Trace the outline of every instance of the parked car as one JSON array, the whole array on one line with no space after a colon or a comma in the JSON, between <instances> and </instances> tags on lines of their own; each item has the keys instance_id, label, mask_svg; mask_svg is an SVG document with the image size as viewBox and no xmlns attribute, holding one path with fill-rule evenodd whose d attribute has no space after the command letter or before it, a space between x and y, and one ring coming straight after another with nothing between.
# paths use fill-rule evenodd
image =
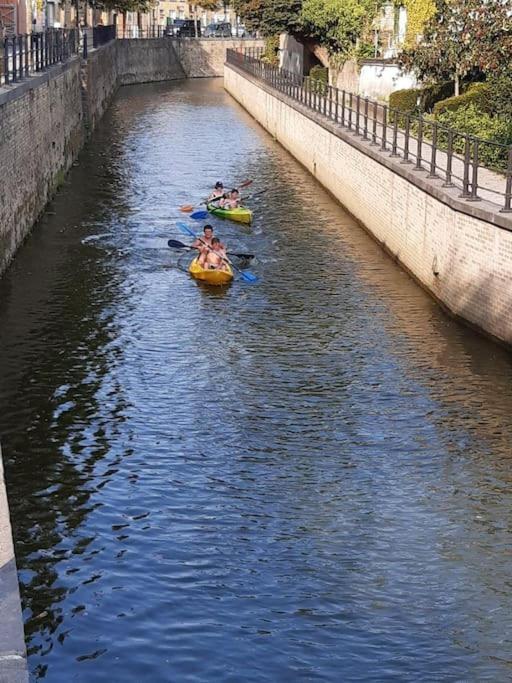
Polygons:
<instances>
[{"instance_id":1,"label":"parked car","mask_svg":"<svg viewBox=\"0 0 512 683\"><path fill-rule=\"evenodd\" d=\"M176 19L173 23L168 25L166 31L166 36L185 37L195 37L196 33L194 25L194 20ZM197 35L201 37L201 30L200 21L197 21Z\"/></svg>"},{"instance_id":2,"label":"parked car","mask_svg":"<svg viewBox=\"0 0 512 683\"><path fill-rule=\"evenodd\" d=\"M249 33L244 25L240 24L237 26L233 26L232 29L232 37L239 38L249 37Z\"/></svg>"},{"instance_id":3,"label":"parked car","mask_svg":"<svg viewBox=\"0 0 512 683\"><path fill-rule=\"evenodd\" d=\"M213 38L211 37L220 38L224 37L231 38L232 36L232 29L230 23L214 23L207 26L205 30L205 37Z\"/></svg>"}]
</instances>

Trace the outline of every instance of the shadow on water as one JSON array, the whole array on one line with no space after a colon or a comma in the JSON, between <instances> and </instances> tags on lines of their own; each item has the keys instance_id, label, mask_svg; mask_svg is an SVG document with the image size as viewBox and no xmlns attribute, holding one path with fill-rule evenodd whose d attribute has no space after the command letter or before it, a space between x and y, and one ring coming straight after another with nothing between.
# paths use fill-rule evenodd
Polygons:
<instances>
[{"instance_id":1,"label":"shadow on water","mask_svg":"<svg viewBox=\"0 0 512 683\"><path fill-rule=\"evenodd\" d=\"M0 285L0 423L33 678L55 681L172 681L507 680L510 676L510 509L511 356L447 318L322 190L319 185L222 92L220 83L203 81L124 88L53 204ZM229 288L205 287L188 276L181 258L167 247L169 237L182 238L174 223L185 220L177 207L204 195L211 180L243 178L255 178L254 189L269 189L254 199L255 221L250 232L216 219L215 229L231 250L255 253L256 286L235 280Z\"/></svg>"}]
</instances>

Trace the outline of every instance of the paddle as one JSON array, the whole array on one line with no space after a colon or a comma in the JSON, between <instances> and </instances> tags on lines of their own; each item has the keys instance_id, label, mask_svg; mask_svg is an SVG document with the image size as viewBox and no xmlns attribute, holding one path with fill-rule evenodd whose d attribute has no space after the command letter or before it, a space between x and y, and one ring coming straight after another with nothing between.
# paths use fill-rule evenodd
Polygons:
<instances>
[{"instance_id":1,"label":"paddle","mask_svg":"<svg viewBox=\"0 0 512 683\"><path fill-rule=\"evenodd\" d=\"M168 242L168 246L172 248L181 249L187 249L191 250L196 248L191 247L191 245L187 245L177 240L170 239ZM227 252L228 255L243 259L249 260L254 258L254 254L237 253L231 252Z\"/></svg>"},{"instance_id":2,"label":"paddle","mask_svg":"<svg viewBox=\"0 0 512 683\"><path fill-rule=\"evenodd\" d=\"M180 211L185 213L189 213L193 211L195 207L192 205L188 204L180 207ZM240 190L241 189L245 188L251 185L255 181L251 180L245 180L237 186ZM225 195L222 195L210 201L219 201ZM207 203L208 199L202 201L200 205Z\"/></svg>"},{"instance_id":3,"label":"paddle","mask_svg":"<svg viewBox=\"0 0 512 683\"><path fill-rule=\"evenodd\" d=\"M258 281L258 277L249 271L244 271L236 267L230 260L226 258L221 258L226 262L240 274L241 278L245 281L249 283L254 283ZM186 235L197 239L207 247L209 247L200 237L195 234L193 230L189 228L186 224L182 223L177 223L178 228Z\"/></svg>"}]
</instances>

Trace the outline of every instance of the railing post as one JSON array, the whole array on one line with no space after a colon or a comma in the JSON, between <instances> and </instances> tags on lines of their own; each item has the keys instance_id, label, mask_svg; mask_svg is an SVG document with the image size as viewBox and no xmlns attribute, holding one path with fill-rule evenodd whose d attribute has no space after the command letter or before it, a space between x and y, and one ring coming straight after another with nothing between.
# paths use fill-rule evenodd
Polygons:
<instances>
[{"instance_id":1,"label":"railing post","mask_svg":"<svg viewBox=\"0 0 512 683\"><path fill-rule=\"evenodd\" d=\"M423 170L422 165L422 155L423 133L423 124L424 122L422 117L420 115L418 122L417 150L416 156L416 160L415 169L419 171Z\"/></svg>"},{"instance_id":2,"label":"railing post","mask_svg":"<svg viewBox=\"0 0 512 683\"><path fill-rule=\"evenodd\" d=\"M346 92L343 88L342 93L342 103L341 120L342 126L345 126L345 121L346 101Z\"/></svg>"},{"instance_id":3,"label":"railing post","mask_svg":"<svg viewBox=\"0 0 512 683\"><path fill-rule=\"evenodd\" d=\"M453 187L452 178L453 147L453 130L448 130L446 157L447 159L445 177L445 182L443 183L443 187Z\"/></svg>"},{"instance_id":4,"label":"railing post","mask_svg":"<svg viewBox=\"0 0 512 683\"><path fill-rule=\"evenodd\" d=\"M337 124L339 121L339 90L336 86L335 89L335 120Z\"/></svg>"},{"instance_id":5,"label":"railing post","mask_svg":"<svg viewBox=\"0 0 512 683\"><path fill-rule=\"evenodd\" d=\"M356 113L356 117L355 134L359 136L360 130L360 96L358 93L356 96L356 106L357 108Z\"/></svg>"},{"instance_id":6,"label":"railing post","mask_svg":"<svg viewBox=\"0 0 512 683\"><path fill-rule=\"evenodd\" d=\"M392 145L391 157L398 157L397 149L398 127L398 111L394 110L393 130Z\"/></svg>"},{"instance_id":7,"label":"railing post","mask_svg":"<svg viewBox=\"0 0 512 683\"><path fill-rule=\"evenodd\" d=\"M371 141L372 146L376 146L377 144L377 126L378 108L378 104L376 100L375 100L373 104L373 109L372 132L372 143Z\"/></svg>"},{"instance_id":8,"label":"railing post","mask_svg":"<svg viewBox=\"0 0 512 683\"><path fill-rule=\"evenodd\" d=\"M13 83L18 81L17 72L17 66L16 43L16 37L14 36L13 35L11 40L12 46L12 76L11 80Z\"/></svg>"},{"instance_id":9,"label":"railing post","mask_svg":"<svg viewBox=\"0 0 512 683\"><path fill-rule=\"evenodd\" d=\"M480 198L478 196L478 178L479 156L479 141L476 137L473 141L473 162L472 171L471 188L471 192L470 201L480 201Z\"/></svg>"},{"instance_id":10,"label":"railing post","mask_svg":"<svg viewBox=\"0 0 512 683\"><path fill-rule=\"evenodd\" d=\"M467 198L470 196L469 187L469 178L470 156L470 139L468 135L465 135L464 158L463 183L462 192L460 196L463 198Z\"/></svg>"},{"instance_id":11,"label":"railing post","mask_svg":"<svg viewBox=\"0 0 512 683\"><path fill-rule=\"evenodd\" d=\"M363 135L363 139L368 139L368 108L369 104L368 97L365 97L364 110L364 124Z\"/></svg>"},{"instance_id":12,"label":"railing post","mask_svg":"<svg viewBox=\"0 0 512 683\"><path fill-rule=\"evenodd\" d=\"M403 158L401 163L410 163L409 156L410 129L410 114L406 114L405 124L404 141L404 145Z\"/></svg>"},{"instance_id":13,"label":"railing post","mask_svg":"<svg viewBox=\"0 0 512 683\"><path fill-rule=\"evenodd\" d=\"M506 179L505 200L503 208L501 210L502 213L508 213L512 211L512 145L510 145L508 152L508 158L506 175Z\"/></svg>"},{"instance_id":14,"label":"railing post","mask_svg":"<svg viewBox=\"0 0 512 683\"><path fill-rule=\"evenodd\" d=\"M10 81L9 66L8 38L6 36L3 41L4 66L4 74L5 84L8 85Z\"/></svg>"},{"instance_id":15,"label":"railing post","mask_svg":"<svg viewBox=\"0 0 512 683\"><path fill-rule=\"evenodd\" d=\"M434 122L432 125L432 147L430 165L430 170L428 178L437 178L437 172L436 174L437 166L437 151L438 129L438 124Z\"/></svg>"},{"instance_id":16,"label":"railing post","mask_svg":"<svg viewBox=\"0 0 512 683\"><path fill-rule=\"evenodd\" d=\"M349 94L349 106L348 127L350 131L352 128L353 106L353 94L351 91Z\"/></svg>"},{"instance_id":17,"label":"railing post","mask_svg":"<svg viewBox=\"0 0 512 683\"><path fill-rule=\"evenodd\" d=\"M18 46L18 50L19 58L18 62L19 70L19 80L22 80L24 77L24 61L23 40L23 36L19 35L17 40Z\"/></svg>"},{"instance_id":18,"label":"railing post","mask_svg":"<svg viewBox=\"0 0 512 683\"><path fill-rule=\"evenodd\" d=\"M383 105L383 110L382 134L381 150L386 152L387 146L387 131L388 113L388 109L387 105Z\"/></svg>"}]
</instances>

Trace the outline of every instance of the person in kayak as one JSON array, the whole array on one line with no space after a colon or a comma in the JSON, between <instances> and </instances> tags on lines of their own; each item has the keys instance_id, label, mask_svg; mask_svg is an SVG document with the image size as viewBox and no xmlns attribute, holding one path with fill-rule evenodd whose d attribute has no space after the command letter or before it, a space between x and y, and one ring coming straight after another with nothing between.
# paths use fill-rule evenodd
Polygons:
<instances>
[{"instance_id":1,"label":"person in kayak","mask_svg":"<svg viewBox=\"0 0 512 683\"><path fill-rule=\"evenodd\" d=\"M218 181L215 185L213 190L211 194L210 194L208 198L208 202L221 198L224 196L224 187L222 182Z\"/></svg>"},{"instance_id":2,"label":"person in kayak","mask_svg":"<svg viewBox=\"0 0 512 683\"><path fill-rule=\"evenodd\" d=\"M240 193L236 188L231 190L224 199L221 199L220 204L221 208L228 210L232 210L238 208L240 201Z\"/></svg>"},{"instance_id":3,"label":"person in kayak","mask_svg":"<svg viewBox=\"0 0 512 683\"><path fill-rule=\"evenodd\" d=\"M191 246L199 251L198 261L199 265L204 267L208 253L210 249L213 237L213 228L210 224L206 224L203 229L203 235L202 239L196 238Z\"/></svg>"},{"instance_id":4,"label":"person in kayak","mask_svg":"<svg viewBox=\"0 0 512 683\"><path fill-rule=\"evenodd\" d=\"M211 241L211 246L208 250L205 267L210 270L227 270L226 260L226 253L224 248L220 241L217 237L213 237Z\"/></svg>"}]
</instances>

